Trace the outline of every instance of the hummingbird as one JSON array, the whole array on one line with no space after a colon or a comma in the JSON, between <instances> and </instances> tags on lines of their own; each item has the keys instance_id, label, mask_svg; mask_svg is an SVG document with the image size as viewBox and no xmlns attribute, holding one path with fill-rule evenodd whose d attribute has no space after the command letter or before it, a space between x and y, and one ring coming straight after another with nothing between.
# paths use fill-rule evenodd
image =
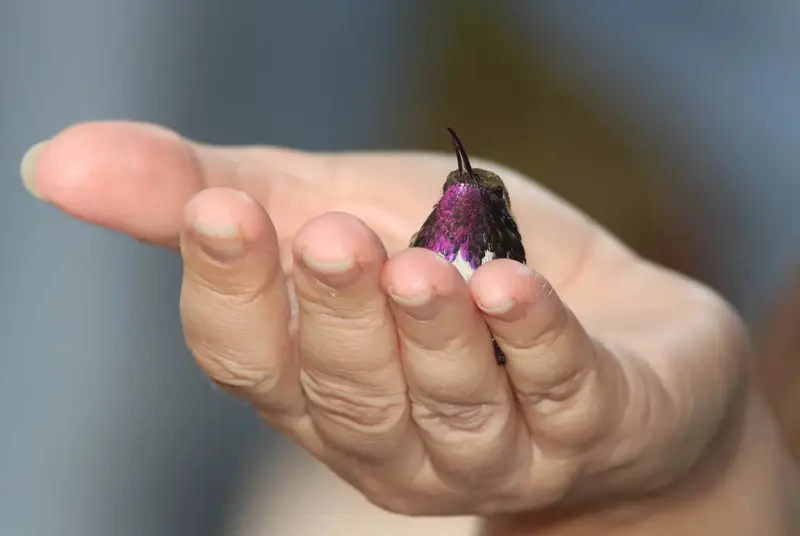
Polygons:
<instances>
[{"instance_id":1,"label":"hummingbird","mask_svg":"<svg viewBox=\"0 0 800 536\"><path fill-rule=\"evenodd\" d=\"M447 128L454 147L459 168L449 173L444 183L441 197L419 230L410 240L410 247L420 247L432 250L442 256L455 266L467 283L478 267L497 258L508 258L526 264L526 254L517 224L512 214L509 194L503 181L496 173L472 167L463 145L453 129ZM492 336L496 361L500 365L505 365L505 356Z\"/></svg>"}]
</instances>

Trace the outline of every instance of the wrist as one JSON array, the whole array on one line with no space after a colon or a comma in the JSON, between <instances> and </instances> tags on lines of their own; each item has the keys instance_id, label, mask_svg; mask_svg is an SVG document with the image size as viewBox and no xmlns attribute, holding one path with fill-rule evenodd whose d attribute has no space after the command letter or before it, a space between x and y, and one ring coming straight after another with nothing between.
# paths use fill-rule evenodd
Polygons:
<instances>
[{"instance_id":1,"label":"wrist","mask_svg":"<svg viewBox=\"0 0 800 536\"><path fill-rule=\"evenodd\" d=\"M687 536L712 534L780 536L789 535L800 519L794 511L800 506L800 480L797 468L781 438L774 418L767 408L760 393L751 388L741 409L733 415L725 431L709 448L702 461L680 482L657 496L634 499L611 506L556 515L516 514L484 519L480 532L481 536L601 536L665 535L682 534Z\"/></svg>"}]
</instances>

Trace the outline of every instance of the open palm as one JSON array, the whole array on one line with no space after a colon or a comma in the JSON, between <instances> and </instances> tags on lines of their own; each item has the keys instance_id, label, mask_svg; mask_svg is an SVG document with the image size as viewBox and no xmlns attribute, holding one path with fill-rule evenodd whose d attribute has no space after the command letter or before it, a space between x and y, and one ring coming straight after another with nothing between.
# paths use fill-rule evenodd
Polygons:
<instances>
[{"instance_id":1,"label":"open palm","mask_svg":"<svg viewBox=\"0 0 800 536\"><path fill-rule=\"evenodd\" d=\"M36 194L79 219L182 251L185 268L181 308L187 342L199 365L215 382L250 402L266 422L285 432L381 507L409 514L478 514L540 509L562 502L661 489L680 479L710 446L742 388L747 348L738 319L724 301L703 286L641 260L588 218L520 174L491 163L474 163L504 177L528 254L529 268L503 258L481 266L467 285L454 267L430 251L407 248L408 240L428 214L454 161L451 156L419 153L311 154L275 148L221 148L194 144L155 126L125 123L92 123L74 126L39 148L23 163L23 174ZM498 367L493 358L490 329L507 356L507 367Z\"/></svg>"}]
</instances>

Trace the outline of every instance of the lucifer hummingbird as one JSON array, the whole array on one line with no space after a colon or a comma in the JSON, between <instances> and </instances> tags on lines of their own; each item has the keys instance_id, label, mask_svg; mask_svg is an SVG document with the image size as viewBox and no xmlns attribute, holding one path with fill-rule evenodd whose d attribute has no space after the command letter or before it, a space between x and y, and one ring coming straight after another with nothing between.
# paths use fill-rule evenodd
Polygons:
<instances>
[{"instance_id":1,"label":"lucifer hummingbird","mask_svg":"<svg viewBox=\"0 0 800 536\"><path fill-rule=\"evenodd\" d=\"M494 259L507 258L526 264L526 254L518 227L512 214L509 194L501 178L496 174L489 171L472 167L465 149L454 131L447 128L454 146L459 168L449 173L444 184L441 197L420 229L411 239L410 246L430 249L442 256L455 266L467 282L479 266ZM505 356L493 338L496 361L501 365L505 363Z\"/></svg>"}]
</instances>

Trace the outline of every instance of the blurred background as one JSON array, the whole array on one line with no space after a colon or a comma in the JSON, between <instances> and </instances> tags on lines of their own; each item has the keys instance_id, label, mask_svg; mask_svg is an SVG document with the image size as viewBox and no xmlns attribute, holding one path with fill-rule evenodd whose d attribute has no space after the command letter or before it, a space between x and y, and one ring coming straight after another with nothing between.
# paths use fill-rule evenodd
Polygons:
<instances>
[{"instance_id":1,"label":"blurred background","mask_svg":"<svg viewBox=\"0 0 800 536\"><path fill-rule=\"evenodd\" d=\"M217 535L235 507L243 476L261 450L286 448L281 439L259 427L249 410L213 389L194 366L184 347L177 310L181 269L179 257L73 221L29 197L19 184L17 168L24 149L75 122L100 119L129 119L162 123L192 138L220 144L261 143L325 150L402 148L450 150L444 127L454 126L471 152L519 168L587 212L647 257L705 281L723 293L762 336L783 390L790 375L784 356L800 354L795 335L800 299L787 291L800 256L800 150L800 3L789 0L755 3L683 0L662 3L481 1L429 2L422 0L341 1L107 0L4 0L0 8L0 222L0 535Z\"/></svg>"}]
</instances>

